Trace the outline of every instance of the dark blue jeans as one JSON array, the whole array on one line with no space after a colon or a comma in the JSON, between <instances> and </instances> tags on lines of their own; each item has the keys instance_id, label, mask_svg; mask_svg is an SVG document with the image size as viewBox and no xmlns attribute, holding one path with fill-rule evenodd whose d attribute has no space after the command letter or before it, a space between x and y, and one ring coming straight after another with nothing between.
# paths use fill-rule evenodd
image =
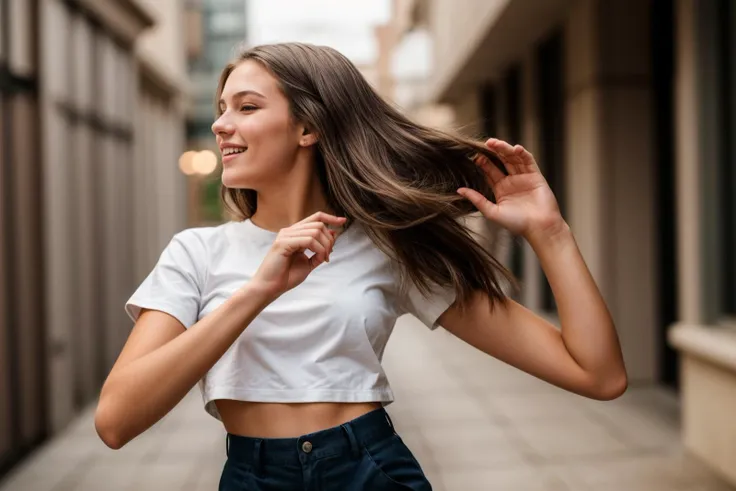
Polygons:
<instances>
[{"instance_id":1,"label":"dark blue jeans","mask_svg":"<svg viewBox=\"0 0 736 491\"><path fill-rule=\"evenodd\" d=\"M392 491L431 491L431 486L414 456L395 431L387 414L384 409L378 409L342 425L295 438L262 439L227 434L228 456L220 481L219 491L365 491L371 490Z\"/></svg>"}]
</instances>

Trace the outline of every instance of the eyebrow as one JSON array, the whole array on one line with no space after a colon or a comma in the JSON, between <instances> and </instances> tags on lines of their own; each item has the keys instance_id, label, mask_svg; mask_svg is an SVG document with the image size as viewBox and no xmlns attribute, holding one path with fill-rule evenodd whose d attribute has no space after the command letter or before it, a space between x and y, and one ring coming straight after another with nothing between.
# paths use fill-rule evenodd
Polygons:
<instances>
[{"instance_id":1,"label":"eyebrow","mask_svg":"<svg viewBox=\"0 0 736 491\"><path fill-rule=\"evenodd\" d=\"M237 99L243 97L247 95L252 95L265 99L265 96L258 92L253 90L244 90L236 93L232 96L232 99ZM225 104L225 100L224 99L220 99L218 104L221 105Z\"/></svg>"}]
</instances>

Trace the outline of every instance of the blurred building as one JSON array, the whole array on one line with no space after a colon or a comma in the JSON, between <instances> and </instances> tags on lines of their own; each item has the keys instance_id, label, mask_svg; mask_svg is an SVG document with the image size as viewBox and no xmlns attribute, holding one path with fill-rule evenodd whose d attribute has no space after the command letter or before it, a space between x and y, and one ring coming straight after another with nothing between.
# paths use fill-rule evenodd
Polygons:
<instances>
[{"instance_id":1,"label":"blurred building","mask_svg":"<svg viewBox=\"0 0 736 491\"><path fill-rule=\"evenodd\" d=\"M424 89L424 105L448 104L453 110L456 124L479 138L490 135L527 146L537 157L616 320L632 384L669 384L682 395L683 441L691 451L736 484L736 418L736 332L733 328L736 311L736 197L736 7L730 0L622 0L616 1L590 0L402 0L404 37L426 28L433 38L433 70ZM524 283L523 303L554 318L555 304L532 250L516 239L507 262Z\"/></svg>"},{"instance_id":2,"label":"blurred building","mask_svg":"<svg viewBox=\"0 0 736 491\"><path fill-rule=\"evenodd\" d=\"M123 310L124 301L148 272L172 234L186 226L185 181L176 164L184 142L183 95L187 89L182 26L182 8L177 0L13 0L0 3L0 473L46 438L62 429L81 408L94 401L101 385L132 327Z\"/></svg>"},{"instance_id":3,"label":"blurred building","mask_svg":"<svg viewBox=\"0 0 736 491\"><path fill-rule=\"evenodd\" d=\"M189 199L190 221L192 225L204 225L222 220L219 194L220 178L219 152L211 129L215 114L215 94L220 74L225 67L236 55L238 48L244 46L247 31L246 0L186 0L187 57L187 69L190 77L192 90L187 106L187 128L186 135L188 152L181 160L182 169L189 177Z\"/></svg>"}]
</instances>

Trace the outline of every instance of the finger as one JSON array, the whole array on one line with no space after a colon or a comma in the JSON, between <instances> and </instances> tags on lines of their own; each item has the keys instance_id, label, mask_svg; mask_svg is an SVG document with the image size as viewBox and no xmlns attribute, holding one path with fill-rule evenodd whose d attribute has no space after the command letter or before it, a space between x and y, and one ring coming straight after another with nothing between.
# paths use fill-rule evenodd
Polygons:
<instances>
[{"instance_id":1,"label":"finger","mask_svg":"<svg viewBox=\"0 0 736 491\"><path fill-rule=\"evenodd\" d=\"M504 165L508 173L512 175L520 173L522 171L518 167L518 163L512 147L507 142L493 138L486 141L486 146L497 154Z\"/></svg>"},{"instance_id":2,"label":"finger","mask_svg":"<svg viewBox=\"0 0 736 491\"><path fill-rule=\"evenodd\" d=\"M321 211L315 213L312 215L297 223L321 222L337 226L345 224L346 217L338 217Z\"/></svg>"},{"instance_id":3,"label":"finger","mask_svg":"<svg viewBox=\"0 0 736 491\"><path fill-rule=\"evenodd\" d=\"M307 237L315 241L319 246L319 248L310 248L314 253L322 255L325 261L329 262L329 256L332 250L333 242L331 235L326 231L318 229L304 229L300 230L285 230L283 236L289 238L300 238Z\"/></svg>"},{"instance_id":4,"label":"finger","mask_svg":"<svg viewBox=\"0 0 736 491\"><path fill-rule=\"evenodd\" d=\"M316 254L309 258L309 262L310 270L314 270L314 269L325 261Z\"/></svg>"},{"instance_id":5,"label":"finger","mask_svg":"<svg viewBox=\"0 0 736 491\"><path fill-rule=\"evenodd\" d=\"M320 256L320 260L325 261L327 256L324 246L317 240L310 236L305 236L293 237L287 236L279 239L279 245L285 255L290 256L296 253L305 251L308 249L315 253L315 255Z\"/></svg>"},{"instance_id":6,"label":"finger","mask_svg":"<svg viewBox=\"0 0 736 491\"><path fill-rule=\"evenodd\" d=\"M460 195L472 202L480 212L488 218L495 214L497 205L493 203L480 193L472 189L466 188L459 188L457 191Z\"/></svg>"},{"instance_id":7,"label":"finger","mask_svg":"<svg viewBox=\"0 0 736 491\"><path fill-rule=\"evenodd\" d=\"M287 228L292 230L311 229L325 229L329 226L323 222L319 221L314 221L310 222L298 222Z\"/></svg>"},{"instance_id":8,"label":"finger","mask_svg":"<svg viewBox=\"0 0 736 491\"><path fill-rule=\"evenodd\" d=\"M329 262L329 258L335 243L336 232L328 228L326 224L322 222L309 222L305 223L297 223L288 228L283 230L283 233L291 237L302 235L306 232L319 240L327 249L327 262Z\"/></svg>"},{"instance_id":9,"label":"finger","mask_svg":"<svg viewBox=\"0 0 736 491\"><path fill-rule=\"evenodd\" d=\"M307 231L316 231L320 233L325 233L328 238L330 238L329 230L328 225L323 222L311 222L303 223L299 222L299 223L293 225L284 231L288 233L293 236L294 234L298 235Z\"/></svg>"},{"instance_id":10,"label":"finger","mask_svg":"<svg viewBox=\"0 0 736 491\"><path fill-rule=\"evenodd\" d=\"M540 172L538 165L533 155L521 145L517 145L514 147L514 151L519 163L519 167L522 172Z\"/></svg>"},{"instance_id":11,"label":"finger","mask_svg":"<svg viewBox=\"0 0 736 491\"><path fill-rule=\"evenodd\" d=\"M506 176L496 165L483 155L479 155L475 160L476 165L477 165L482 169L488 180L492 186L499 182Z\"/></svg>"}]
</instances>

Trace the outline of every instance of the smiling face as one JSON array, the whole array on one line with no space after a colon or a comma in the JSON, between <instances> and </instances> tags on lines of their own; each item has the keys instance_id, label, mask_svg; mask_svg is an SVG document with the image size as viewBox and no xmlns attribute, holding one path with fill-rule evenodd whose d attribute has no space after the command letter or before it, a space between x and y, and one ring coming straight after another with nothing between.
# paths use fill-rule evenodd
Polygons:
<instances>
[{"instance_id":1,"label":"smiling face","mask_svg":"<svg viewBox=\"0 0 736 491\"><path fill-rule=\"evenodd\" d=\"M229 188L260 190L278 183L294 168L300 148L305 147L304 126L295 121L291 114L288 100L280 89L277 79L257 61L247 60L237 65L225 82L219 102L220 116L211 127L222 153L223 172L222 177L223 185Z\"/></svg>"}]
</instances>

